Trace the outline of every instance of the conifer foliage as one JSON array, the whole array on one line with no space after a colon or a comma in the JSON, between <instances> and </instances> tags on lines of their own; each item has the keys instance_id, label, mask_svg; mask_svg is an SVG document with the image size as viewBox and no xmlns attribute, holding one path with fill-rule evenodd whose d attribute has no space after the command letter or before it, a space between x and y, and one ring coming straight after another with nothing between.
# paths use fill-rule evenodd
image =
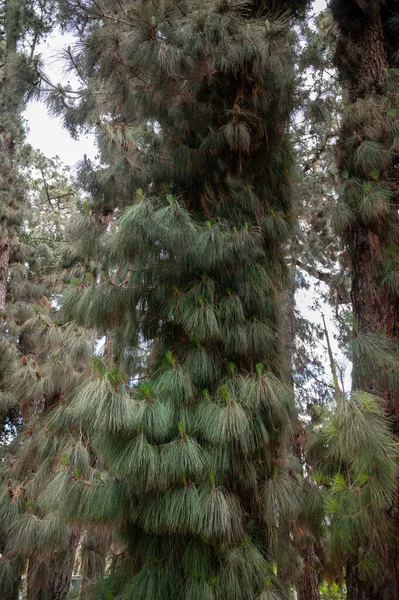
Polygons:
<instances>
[{"instance_id":1,"label":"conifer foliage","mask_svg":"<svg viewBox=\"0 0 399 600\"><path fill-rule=\"evenodd\" d=\"M81 124L97 123L103 164L96 178L87 171L86 182L97 191L83 211L78 230L97 228L97 236L74 234L86 248L87 261L101 257L103 273L89 284L74 280L62 303L65 316L112 331L116 354L122 361L133 351L132 340L150 349L144 370L127 375L116 366L97 365L90 381L69 397L59 412L88 433L94 449L108 465L108 479L90 483L74 476L69 466L62 464L43 497L48 509L60 503L70 519L111 519L119 524L129 552L120 576L107 579L105 592L137 600L275 598L278 591L273 565L293 557L278 526L298 510L301 498L290 461L283 451L283 441L293 427L295 415L292 392L284 378L286 371L281 329L280 298L285 282L284 246L291 227L291 151L286 129L290 109L293 72L289 16L306 3L287 2L277 10L273 3L242 0L97 2L88 3L63 2L63 8L82 20L88 18L80 55L74 61L89 82L80 102L69 106L65 118L72 129ZM99 228L94 214L105 216L124 207L116 226Z\"/></svg>"}]
</instances>

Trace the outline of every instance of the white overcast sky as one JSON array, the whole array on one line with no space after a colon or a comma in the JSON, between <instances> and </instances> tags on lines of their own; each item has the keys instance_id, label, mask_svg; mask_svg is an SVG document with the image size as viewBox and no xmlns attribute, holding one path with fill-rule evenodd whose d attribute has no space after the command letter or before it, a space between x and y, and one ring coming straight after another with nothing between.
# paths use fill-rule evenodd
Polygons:
<instances>
[{"instance_id":1,"label":"white overcast sky","mask_svg":"<svg viewBox=\"0 0 399 600\"><path fill-rule=\"evenodd\" d=\"M28 125L28 134L27 141L35 148L39 148L47 157L59 156L64 164L73 167L85 154L94 159L96 151L93 136L83 136L78 140L74 140L63 127L59 118L50 116L44 103L38 101L34 101L29 103L24 115ZM40 46L38 50L44 62L46 72L55 83L60 82L64 84L70 80L73 85L73 78L63 72L63 66L59 56L62 49L73 45L76 40L71 34L58 34L52 36Z\"/></svg>"}]
</instances>

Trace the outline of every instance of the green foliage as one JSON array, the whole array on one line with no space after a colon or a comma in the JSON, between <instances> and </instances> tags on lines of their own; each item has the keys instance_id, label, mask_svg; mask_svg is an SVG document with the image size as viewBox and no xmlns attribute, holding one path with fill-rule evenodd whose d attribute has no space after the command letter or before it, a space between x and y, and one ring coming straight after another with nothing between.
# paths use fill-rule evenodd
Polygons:
<instances>
[{"instance_id":1,"label":"green foliage","mask_svg":"<svg viewBox=\"0 0 399 600\"><path fill-rule=\"evenodd\" d=\"M321 600L346 600L346 591L344 588L340 587L336 584L323 583L320 589L320 594Z\"/></svg>"},{"instance_id":2,"label":"green foliage","mask_svg":"<svg viewBox=\"0 0 399 600\"><path fill-rule=\"evenodd\" d=\"M225 383L220 389L220 399L217 401L207 398L199 405L197 413L198 425L203 434L208 441L216 443L221 442L230 442L236 439L246 448L246 441L249 434L249 421L248 416L244 408L238 401L231 397L229 389Z\"/></svg>"},{"instance_id":3,"label":"green foliage","mask_svg":"<svg viewBox=\"0 0 399 600\"><path fill-rule=\"evenodd\" d=\"M69 539L69 533L67 527L56 517L41 519L29 512L25 512L21 516L10 528L9 532L10 538L10 543L16 547L21 555L28 556L38 551L46 550L51 546L62 552L68 547Z\"/></svg>"},{"instance_id":4,"label":"green foliage","mask_svg":"<svg viewBox=\"0 0 399 600\"><path fill-rule=\"evenodd\" d=\"M133 428L135 424L138 409L131 400L125 384L123 381L124 375L116 370L115 371L106 373L104 378L97 377L86 383L82 389L77 393L76 397L72 400L69 411L74 418L78 420L83 420L90 425L91 431L96 432L101 424L101 429L110 434Z\"/></svg>"},{"instance_id":5,"label":"green foliage","mask_svg":"<svg viewBox=\"0 0 399 600\"><path fill-rule=\"evenodd\" d=\"M328 551L334 563L358 555L361 548L364 564L374 564L374 569L382 568L384 560L384 546L389 529L386 511L391 505L396 494L396 483L398 471L398 447L393 438L389 423L380 399L365 392L354 392L348 397L341 393L337 398L337 404L334 412L326 416L309 456L315 456L315 464L323 469L328 479L321 482L329 523ZM372 577L374 573L363 573L367 578Z\"/></svg>"},{"instance_id":6,"label":"green foliage","mask_svg":"<svg viewBox=\"0 0 399 600\"><path fill-rule=\"evenodd\" d=\"M148 442L145 436L142 434L135 438L131 439L118 454L118 456L113 465L115 469L124 479L132 481L134 488L138 490L148 491L153 488L162 486L163 477L159 450L153 445Z\"/></svg>"}]
</instances>

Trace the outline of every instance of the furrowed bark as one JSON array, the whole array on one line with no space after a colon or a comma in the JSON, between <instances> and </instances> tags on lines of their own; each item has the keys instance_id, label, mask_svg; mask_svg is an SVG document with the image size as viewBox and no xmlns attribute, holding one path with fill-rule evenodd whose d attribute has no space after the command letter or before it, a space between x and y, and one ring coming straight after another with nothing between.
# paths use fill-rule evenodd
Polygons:
<instances>
[{"instance_id":1,"label":"furrowed bark","mask_svg":"<svg viewBox=\"0 0 399 600\"><path fill-rule=\"evenodd\" d=\"M70 534L69 545L66 550L58 551L53 551L50 556L45 562L41 559L37 562L37 557L33 556L31 560L33 566L29 568L28 577L28 585L27 596L28 600L36 598L38 590L44 592L50 600L66 600L70 588L75 560L76 552L80 539L80 533L77 529L72 529Z\"/></svg>"},{"instance_id":2,"label":"furrowed bark","mask_svg":"<svg viewBox=\"0 0 399 600\"><path fill-rule=\"evenodd\" d=\"M66 552L53 552L51 558L49 567L50 573L49 592L52 600L66 600L67 595L70 587L74 564L76 551L80 537L80 532L72 529L69 547Z\"/></svg>"},{"instance_id":3,"label":"furrowed bark","mask_svg":"<svg viewBox=\"0 0 399 600\"><path fill-rule=\"evenodd\" d=\"M302 572L297 582L297 590L298 600L320 600L319 581L316 565L316 559L314 547L314 543L310 542L307 544L298 544L297 549L303 561L304 567Z\"/></svg>"}]
</instances>

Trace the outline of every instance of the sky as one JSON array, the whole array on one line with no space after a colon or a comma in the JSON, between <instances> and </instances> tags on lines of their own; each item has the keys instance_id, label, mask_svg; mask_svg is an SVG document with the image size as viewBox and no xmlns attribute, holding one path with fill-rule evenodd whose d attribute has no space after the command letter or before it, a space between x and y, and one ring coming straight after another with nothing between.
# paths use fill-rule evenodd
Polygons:
<instances>
[{"instance_id":1,"label":"sky","mask_svg":"<svg viewBox=\"0 0 399 600\"><path fill-rule=\"evenodd\" d=\"M93 136L86 135L75 141L64 128L60 118L49 115L47 108L43 102L35 101L29 103L24 115L28 126L28 133L27 140L34 148L38 148L48 157L59 156L63 163L73 168L82 158L85 153L90 159L95 157L96 149ZM46 73L53 82L65 84L70 81L73 86L74 78L65 74L59 56L62 49L73 45L76 40L72 34L63 34L57 33L38 46L38 52L44 62Z\"/></svg>"}]
</instances>

